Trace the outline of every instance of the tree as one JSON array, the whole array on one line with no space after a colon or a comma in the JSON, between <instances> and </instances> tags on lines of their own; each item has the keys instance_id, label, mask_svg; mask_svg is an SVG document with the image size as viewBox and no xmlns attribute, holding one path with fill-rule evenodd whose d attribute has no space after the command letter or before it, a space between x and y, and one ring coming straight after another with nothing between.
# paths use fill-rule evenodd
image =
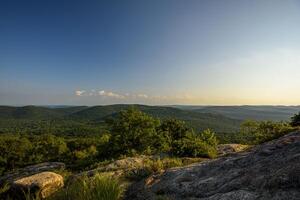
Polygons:
<instances>
[{"instance_id":1,"label":"tree","mask_svg":"<svg viewBox=\"0 0 300 200\"><path fill-rule=\"evenodd\" d=\"M177 140L183 138L189 130L189 129L190 128L186 127L185 122L175 119L169 119L164 121L163 122L159 128L160 130L165 136L170 138L170 140Z\"/></svg>"},{"instance_id":2,"label":"tree","mask_svg":"<svg viewBox=\"0 0 300 200\"><path fill-rule=\"evenodd\" d=\"M172 151L173 149L173 154L180 156L204 157L214 158L217 154L216 146L217 148L217 141L215 136L213 132L209 130L206 130L199 134L195 134L194 132L187 132L185 136L179 140L174 141Z\"/></svg>"},{"instance_id":3,"label":"tree","mask_svg":"<svg viewBox=\"0 0 300 200\"><path fill-rule=\"evenodd\" d=\"M178 141L185 137L188 133L188 132L192 131L191 129L186 126L184 121L181 121L177 119L167 119L162 122L157 131L159 136L159 141L155 144L159 145L158 149L163 152L175 152L178 150L175 150L177 145Z\"/></svg>"},{"instance_id":4,"label":"tree","mask_svg":"<svg viewBox=\"0 0 300 200\"><path fill-rule=\"evenodd\" d=\"M290 125L293 127L299 127L300 125L300 111L299 113L294 115L291 119L291 121Z\"/></svg>"},{"instance_id":5,"label":"tree","mask_svg":"<svg viewBox=\"0 0 300 200\"><path fill-rule=\"evenodd\" d=\"M217 141L214 132L208 129L196 135L193 130L185 125L185 122L175 119L169 119L164 121L163 121L158 130L160 136L162 136L167 143L169 147L169 151L174 155L179 156L191 156L196 157L200 156L207 157L216 157L216 149ZM161 146L165 142L160 142Z\"/></svg>"},{"instance_id":6,"label":"tree","mask_svg":"<svg viewBox=\"0 0 300 200\"><path fill-rule=\"evenodd\" d=\"M113 154L117 155L138 153L142 153L146 151L149 152L149 150L155 150L154 146L157 139L157 134L156 129L159 125L160 121L134 108L129 108L131 109L121 111L117 116L117 117L110 122L111 132L111 137L110 144Z\"/></svg>"}]
</instances>

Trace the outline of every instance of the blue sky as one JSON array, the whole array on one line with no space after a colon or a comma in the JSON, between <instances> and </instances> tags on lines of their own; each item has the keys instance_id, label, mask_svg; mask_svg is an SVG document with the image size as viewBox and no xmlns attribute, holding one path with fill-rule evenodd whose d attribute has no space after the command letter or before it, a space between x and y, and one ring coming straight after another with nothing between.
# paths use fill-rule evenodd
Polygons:
<instances>
[{"instance_id":1,"label":"blue sky","mask_svg":"<svg viewBox=\"0 0 300 200\"><path fill-rule=\"evenodd\" d=\"M10 1L0 1L0 104L13 105L36 104L50 104L89 105L121 103L168 104L208 104L229 105L252 104L300 104L300 96L298 92L300 85L300 1L252 0L247 1L181 0L146 0L68 1L59 0L39 1Z\"/></svg>"}]
</instances>

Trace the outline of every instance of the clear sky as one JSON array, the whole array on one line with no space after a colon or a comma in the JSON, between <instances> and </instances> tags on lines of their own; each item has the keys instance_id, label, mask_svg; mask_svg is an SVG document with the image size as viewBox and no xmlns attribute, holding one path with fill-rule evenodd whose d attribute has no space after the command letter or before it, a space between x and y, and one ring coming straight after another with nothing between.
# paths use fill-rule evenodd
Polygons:
<instances>
[{"instance_id":1,"label":"clear sky","mask_svg":"<svg viewBox=\"0 0 300 200\"><path fill-rule=\"evenodd\" d=\"M11 105L37 104L90 105L121 103L166 104L216 104L220 105L261 104L300 104L300 1L286 0L223 0L104 0L68 0L35 0L1 0L0 5L0 104Z\"/></svg>"}]
</instances>

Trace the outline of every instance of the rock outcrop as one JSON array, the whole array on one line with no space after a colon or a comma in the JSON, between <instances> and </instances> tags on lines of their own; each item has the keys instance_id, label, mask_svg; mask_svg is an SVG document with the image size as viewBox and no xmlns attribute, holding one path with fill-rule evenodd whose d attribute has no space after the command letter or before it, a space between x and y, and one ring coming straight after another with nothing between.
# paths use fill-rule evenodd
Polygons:
<instances>
[{"instance_id":1,"label":"rock outcrop","mask_svg":"<svg viewBox=\"0 0 300 200\"><path fill-rule=\"evenodd\" d=\"M0 177L0 186L1 186L6 183L11 183L15 180L35 174L46 171L61 170L62 170L65 168L65 164L60 162L46 162L44 163L37 164L35 165L31 165L24 168L22 168L7 174L4 176Z\"/></svg>"},{"instance_id":2,"label":"rock outcrop","mask_svg":"<svg viewBox=\"0 0 300 200\"><path fill-rule=\"evenodd\" d=\"M220 156L229 154L243 151L251 147L250 145L236 144L221 144L217 146L217 151Z\"/></svg>"},{"instance_id":3,"label":"rock outcrop","mask_svg":"<svg viewBox=\"0 0 300 200\"><path fill-rule=\"evenodd\" d=\"M248 151L232 154L213 160L186 167L171 169L160 175L154 175L138 183L132 185L128 190L126 195L126 199L135 200L153 200L157 198L175 200L183 199L198 200L242 200L267 199L277 200L281 199L293 200L300 199L300 132L295 132L280 138L255 147Z\"/></svg>"},{"instance_id":4,"label":"rock outcrop","mask_svg":"<svg viewBox=\"0 0 300 200\"><path fill-rule=\"evenodd\" d=\"M82 172L73 176L74 178L84 176L92 177L93 176L96 174L101 173L108 172L108 174L115 177L119 177L125 173L125 172L135 168L142 167L144 163L144 159L151 158L147 156L141 156L139 157L130 157L118 160L115 161L107 165L99 167L98 168L87 171Z\"/></svg>"},{"instance_id":5,"label":"rock outcrop","mask_svg":"<svg viewBox=\"0 0 300 200\"><path fill-rule=\"evenodd\" d=\"M29 192L30 193L38 196L38 197L43 199L48 197L62 187L63 187L64 183L63 177L61 175L51 172L42 172L37 174L19 179L13 182L10 189L10 196L16 197L17 199L18 195L23 197L23 193Z\"/></svg>"}]
</instances>

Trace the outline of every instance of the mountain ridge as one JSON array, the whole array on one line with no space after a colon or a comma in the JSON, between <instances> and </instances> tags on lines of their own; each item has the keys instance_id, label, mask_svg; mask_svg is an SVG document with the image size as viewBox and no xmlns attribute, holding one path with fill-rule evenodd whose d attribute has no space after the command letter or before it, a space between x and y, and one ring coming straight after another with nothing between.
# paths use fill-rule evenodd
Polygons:
<instances>
[{"instance_id":1,"label":"mountain ridge","mask_svg":"<svg viewBox=\"0 0 300 200\"><path fill-rule=\"evenodd\" d=\"M114 117L116 113L131 107L135 107L144 112L154 117L162 119L174 118L185 121L197 130L203 130L207 128L210 128L216 131L229 132L233 132L238 130L241 122L240 120L233 119L223 116L219 114L201 113L174 108L161 106L151 106L135 104L134 105L121 104L117 104L113 105L102 106L84 107L77 107L55 108L51 108L32 106L18 107L0 106L0 119L30 119L34 120L55 119L68 119L80 121L104 122L107 118Z\"/></svg>"}]
</instances>

